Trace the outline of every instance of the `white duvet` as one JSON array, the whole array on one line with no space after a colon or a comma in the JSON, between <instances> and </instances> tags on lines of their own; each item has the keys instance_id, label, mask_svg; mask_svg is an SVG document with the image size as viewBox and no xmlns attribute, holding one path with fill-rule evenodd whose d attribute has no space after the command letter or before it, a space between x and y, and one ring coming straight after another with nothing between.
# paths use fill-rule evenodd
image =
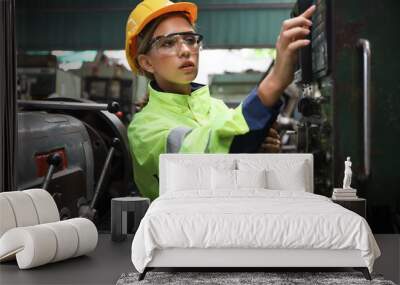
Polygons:
<instances>
[{"instance_id":1,"label":"white duvet","mask_svg":"<svg viewBox=\"0 0 400 285\"><path fill-rule=\"evenodd\" d=\"M365 219L354 213L334 203L324 196L298 191L283 191L260 189L239 190L241 191L211 193L194 191L187 191L167 193L154 200L142 221L135 235L132 246L132 261L136 269L141 273L152 258L155 249L176 248L272 248L276 249L285 248L318 249L359 249L367 267L371 273L374 260L380 256L380 252L369 226Z\"/></svg>"}]
</instances>

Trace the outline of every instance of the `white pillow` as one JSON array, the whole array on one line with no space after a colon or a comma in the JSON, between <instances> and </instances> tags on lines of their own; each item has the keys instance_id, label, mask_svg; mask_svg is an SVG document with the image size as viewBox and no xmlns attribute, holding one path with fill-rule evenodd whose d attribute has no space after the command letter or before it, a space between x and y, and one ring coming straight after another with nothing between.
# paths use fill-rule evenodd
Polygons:
<instances>
[{"instance_id":1,"label":"white pillow","mask_svg":"<svg viewBox=\"0 0 400 285\"><path fill-rule=\"evenodd\" d=\"M266 170L240 170L220 169L212 168L211 172L212 190L237 190L243 188L267 188Z\"/></svg>"},{"instance_id":2,"label":"white pillow","mask_svg":"<svg viewBox=\"0 0 400 285\"><path fill-rule=\"evenodd\" d=\"M238 189L243 188L267 188L267 180L266 171L267 170L264 169L260 170L236 170L236 175L237 187Z\"/></svg>"},{"instance_id":3,"label":"white pillow","mask_svg":"<svg viewBox=\"0 0 400 285\"><path fill-rule=\"evenodd\" d=\"M268 189L277 190L301 191L305 192L307 183L302 167L291 169L287 171L280 171L276 169L272 169L267 171L267 182L268 180L267 187Z\"/></svg>"},{"instance_id":4,"label":"white pillow","mask_svg":"<svg viewBox=\"0 0 400 285\"><path fill-rule=\"evenodd\" d=\"M222 189L225 190L236 190L236 170L230 169L224 169L214 168L214 166L211 170L211 174L212 188L214 190Z\"/></svg>"},{"instance_id":5,"label":"white pillow","mask_svg":"<svg viewBox=\"0 0 400 285\"><path fill-rule=\"evenodd\" d=\"M278 190L305 191L310 188L309 173L309 167L307 161L303 160L270 160L272 161L261 160L239 159L238 162L238 168L241 170L255 170L266 169L267 173L266 172L267 188L269 189Z\"/></svg>"},{"instance_id":6,"label":"white pillow","mask_svg":"<svg viewBox=\"0 0 400 285\"><path fill-rule=\"evenodd\" d=\"M173 163L168 163L168 170L167 187L168 191L181 191L197 189L211 189L211 180L210 173L211 167L203 166L186 165Z\"/></svg>"}]
</instances>

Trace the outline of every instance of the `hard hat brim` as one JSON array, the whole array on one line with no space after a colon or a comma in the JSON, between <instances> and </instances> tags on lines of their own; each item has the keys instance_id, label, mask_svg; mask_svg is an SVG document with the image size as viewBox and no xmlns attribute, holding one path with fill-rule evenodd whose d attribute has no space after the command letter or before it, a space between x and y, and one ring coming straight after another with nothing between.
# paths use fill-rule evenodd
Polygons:
<instances>
[{"instance_id":1,"label":"hard hat brim","mask_svg":"<svg viewBox=\"0 0 400 285\"><path fill-rule=\"evenodd\" d=\"M197 19L197 7L194 3L186 2L177 2L179 3L174 3L166 6L156 11L148 16L138 27L135 32L131 34L130 38L126 39L125 49L128 62L131 68L133 73L139 73L133 59L136 54L137 48L136 43L138 34L143 30L145 26L153 20L162 15L173 12L187 12L190 20L193 25Z\"/></svg>"}]
</instances>

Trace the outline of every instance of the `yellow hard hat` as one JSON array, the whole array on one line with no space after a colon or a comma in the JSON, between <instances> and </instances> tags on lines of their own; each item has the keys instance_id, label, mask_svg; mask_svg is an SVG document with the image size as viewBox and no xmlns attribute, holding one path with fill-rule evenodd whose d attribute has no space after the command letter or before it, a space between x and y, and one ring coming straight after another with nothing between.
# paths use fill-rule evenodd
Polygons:
<instances>
[{"instance_id":1,"label":"yellow hard hat","mask_svg":"<svg viewBox=\"0 0 400 285\"><path fill-rule=\"evenodd\" d=\"M137 50L137 36L149 22L162 15L172 12L187 12L191 23L194 24L197 18L197 7L195 4L188 2L182 2L176 3L166 0L144 0L136 6L129 16L126 26L126 30L125 51L128 62L133 72L137 74L138 72L138 68L135 63L134 60Z\"/></svg>"}]
</instances>

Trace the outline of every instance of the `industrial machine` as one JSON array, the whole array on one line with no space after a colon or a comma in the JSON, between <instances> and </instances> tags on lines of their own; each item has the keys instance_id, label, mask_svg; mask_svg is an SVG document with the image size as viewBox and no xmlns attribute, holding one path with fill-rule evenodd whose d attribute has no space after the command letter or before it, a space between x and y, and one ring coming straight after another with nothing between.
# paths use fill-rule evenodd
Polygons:
<instances>
[{"instance_id":1,"label":"industrial machine","mask_svg":"<svg viewBox=\"0 0 400 285\"><path fill-rule=\"evenodd\" d=\"M58 64L56 56L52 55L39 55L19 54L17 60L18 64L17 73L19 99L28 100L40 100L56 96L60 97L81 98L81 78L78 76L70 72L64 71L58 68Z\"/></svg>"},{"instance_id":2,"label":"industrial machine","mask_svg":"<svg viewBox=\"0 0 400 285\"><path fill-rule=\"evenodd\" d=\"M316 4L317 8L313 16L313 25L310 35L311 45L300 52L298 69L295 75L295 81L301 91L298 106L301 117L296 121L297 151L314 153L315 193L331 196L333 187L341 187L345 158L350 155L353 164L353 174L352 187L358 189L358 195L367 199L367 219L374 233L400 233L400 205L399 176L397 171L400 167L400 112L400 87L397 76L398 65L400 61L399 37L391 36L397 34L400 20L397 14L400 7L400 2L393 0L386 1L298 0L291 16L300 15L309 5Z\"/></svg>"},{"instance_id":3,"label":"industrial machine","mask_svg":"<svg viewBox=\"0 0 400 285\"><path fill-rule=\"evenodd\" d=\"M49 55L20 54L18 58L18 80L17 84L18 112L16 117L18 127L16 161L17 168L16 178L18 190L33 188L43 188L50 192L55 200L59 210L61 219L66 219L79 216L88 218L94 221L100 230L110 230L110 202L111 198L138 194L133 178L132 159L130 153L125 124L129 123L132 115L132 77L125 74L118 66L102 61L86 65L78 72L66 72L59 69L56 56ZM82 99L87 97L93 100Z\"/></svg>"},{"instance_id":4,"label":"industrial machine","mask_svg":"<svg viewBox=\"0 0 400 285\"><path fill-rule=\"evenodd\" d=\"M75 71L81 77L83 82L83 91L86 98L99 103L118 102L120 107L118 115L125 125L128 125L131 121L134 115L133 98L135 97L135 93L134 87L136 87L138 79L128 70L122 65L117 63L103 54L100 50L93 62L84 62L80 70Z\"/></svg>"},{"instance_id":5,"label":"industrial machine","mask_svg":"<svg viewBox=\"0 0 400 285\"><path fill-rule=\"evenodd\" d=\"M45 55L29 54L19 54L18 59L17 77L19 90L18 95L21 100L42 100L55 97L65 97L78 99L82 98L91 100L98 103L106 104L112 102L118 102L120 109L117 115L127 126L132 119L134 113L133 102L134 93L133 88L133 83L137 81L126 68L106 57L102 52L98 52L95 62L84 62L80 69L66 71L59 69L58 64L57 57L50 54Z\"/></svg>"},{"instance_id":6,"label":"industrial machine","mask_svg":"<svg viewBox=\"0 0 400 285\"><path fill-rule=\"evenodd\" d=\"M18 124L17 174L17 189L21 190L38 187L43 188L50 192L56 201L62 219L81 216L94 220L99 229L109 229L110 198L137 194L133 179L132 160L130 155L125 126L115 114L118 110L118 104L114 103L106 104L100 104L81 99L63 98L53 98L45 101L19 100L18 105L20 109L17 114Z\"/></svg>"}]
</instances>

